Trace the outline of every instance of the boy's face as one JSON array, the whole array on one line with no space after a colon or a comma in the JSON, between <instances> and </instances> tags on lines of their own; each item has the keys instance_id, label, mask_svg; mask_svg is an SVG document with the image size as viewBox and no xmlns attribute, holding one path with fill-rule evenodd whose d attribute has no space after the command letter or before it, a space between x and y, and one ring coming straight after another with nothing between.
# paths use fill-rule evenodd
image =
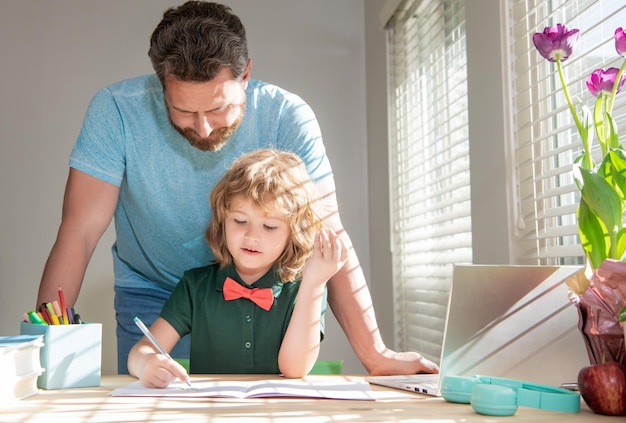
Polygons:
<instances>
[{"instance_id":1,"label":"boy's face","mask_svg":"<svg viewBox=\"0 0 626 423\"><path fill-rule=\"evenodd\" d=\"M164 90L166 107L170 122L173 127L195 147L203 151L217 151L224 145L240 124L243 117L246 99L245 90L247 79L241 80L233 80L231 70L224 67L213 80L206 82L180 81L174 78L166 78Z\"/></svg>"},{"instance_id":2,"label":"boy's face","mask_svg":"<svg viewBox=\"0 0 626 423\"><path fill-rule=\"evenodd\" d=\"M234 266L238 273L246 283L254 282L268 271L284 251L290 234L290 228L286 217L271 209L268 214L258 207L249 199L240 196L233 199L225 221L225 231L227 247L233 259Z\"/></svg>"}]
</instances>

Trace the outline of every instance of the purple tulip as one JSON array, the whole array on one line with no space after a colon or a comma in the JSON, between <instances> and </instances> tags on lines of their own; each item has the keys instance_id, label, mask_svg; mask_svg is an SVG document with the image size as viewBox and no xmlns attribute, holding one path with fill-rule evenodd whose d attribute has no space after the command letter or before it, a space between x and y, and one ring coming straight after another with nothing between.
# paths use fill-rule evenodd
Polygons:
<instances>
[{"instance_id":1,"label":"purple tulip","mask_svg":"<svg viewBox=\"0 0 626 423\"><path fill-rule=\"evenodd\" d=\"M541 55L546 59L552 62L563 61L567 59L572 53L579 39L580 31L577 29L568 30L566 26L559 23L553 27L546 27L542 33L535 33L533 37L533 43Z\"/></svg>"},{"instance_id":2,"label":"purple tulip","mask_svg":"<svg viewBox=\"0 0 626 423\"><path fill-rule=\"evenodd\" d=\"M619 69L615 68L610 68L606 70L600 69L595 69L589 77L586 82L587 87L593 96L597 97L600 92L603 92L609 94L612 92ZM624 84L625 79L623 75L619 82L616 93L619 92Z\"/></svg>"},{"instance_id":3,"label":"purple tulip","mask_svg":"<svg viewBox=\"0 0 626 423\"><path fill-rule=\"evenodd\" d=\"M614 37L615 37L615 44L617 53L621 56L622 56L626 57L626 34L623 29L622 27L616 29Z\"/></svg>"}]
</instances>

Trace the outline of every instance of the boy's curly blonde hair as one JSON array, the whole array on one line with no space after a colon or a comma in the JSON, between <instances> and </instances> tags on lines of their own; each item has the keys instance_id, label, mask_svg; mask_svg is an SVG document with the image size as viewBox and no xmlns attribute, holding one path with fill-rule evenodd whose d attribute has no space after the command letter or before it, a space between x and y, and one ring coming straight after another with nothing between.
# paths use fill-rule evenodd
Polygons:
<instances>
[{"instance_id":1,"label":"boy's curly blonde hair","mask_svg":"<svg viewBox=\"0 0 626 423\"><path fill-rule=\"evenodd\" d=\"M310 178L302 160L296 154L272 149L260 149L247 154L235 161L210 194L209 201L212 212L212 217L205 235L216 257L215 262L224 267L232 262L232 257L227 248L225 233L225 220L234 197L243 197L251 199L255 205L266 211L273 209L278 210L288 221L290 233L285 249L274 265L282 282L287 282L300 279L303 267L313 250L314 236L323 226L319 195Z\"/></svg>"}]
</instances>

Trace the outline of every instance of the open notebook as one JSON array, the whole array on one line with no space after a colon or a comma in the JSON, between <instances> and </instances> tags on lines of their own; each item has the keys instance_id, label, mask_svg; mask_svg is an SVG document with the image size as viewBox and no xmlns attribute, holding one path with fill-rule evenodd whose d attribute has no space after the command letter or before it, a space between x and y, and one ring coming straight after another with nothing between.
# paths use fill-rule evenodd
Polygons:
<instances>
[{"instance_id":1,"label":"open notebook","mask_svg":"<svg viewBox=\"0 0 626 423\"><path fill-rule=\"evenodd\" d=\"M588 364L588 357L583 340L577 327L578 319L576 308L568 300L568 290L564 280L581 268L573 266L460 265L454 267L440 360L440 375L380 376L366 376L368 382L430 395L440 395L439 382L446 375L472 376L476 374L517 379L556 386L576 381L578 370Z\"/></svg>"}]
</instances>

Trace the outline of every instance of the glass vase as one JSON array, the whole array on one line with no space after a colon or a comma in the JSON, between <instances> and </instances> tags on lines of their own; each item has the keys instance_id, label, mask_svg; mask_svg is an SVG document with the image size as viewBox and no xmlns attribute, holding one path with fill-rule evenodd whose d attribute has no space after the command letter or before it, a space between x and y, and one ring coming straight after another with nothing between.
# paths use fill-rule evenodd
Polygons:
<instances>
[{"instance_id":1,"label":"glass vase","mask_svg":"<svg viewBox=\"0 0 626 423\"><path fill-rule=\"evenodd\" d=\"M598 364L610 361L620 362L626 366L626 351L625 334L623 325L619 320L619 313L625 302L626 282L626 263L607 259L593 274L589 288L579 298L577 304L579 319L578 325L588 353L590 364Z\"/></svg>"}]
</instances>

